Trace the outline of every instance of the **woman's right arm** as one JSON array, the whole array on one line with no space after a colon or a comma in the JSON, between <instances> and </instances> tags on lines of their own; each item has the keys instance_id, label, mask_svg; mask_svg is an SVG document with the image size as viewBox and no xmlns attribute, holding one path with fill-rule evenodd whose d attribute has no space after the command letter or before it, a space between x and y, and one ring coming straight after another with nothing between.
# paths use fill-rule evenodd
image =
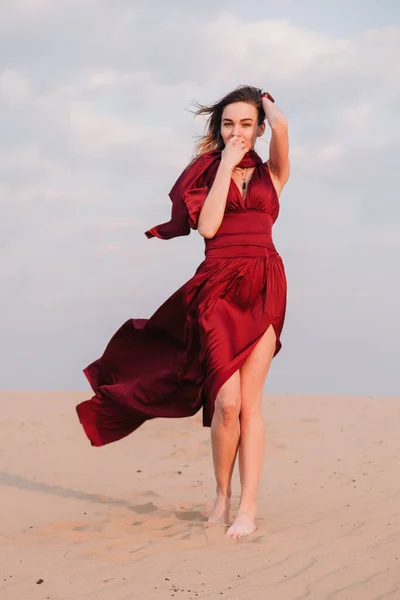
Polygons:
<instances>
[{"instance_id":1,"label":"woman's right arm","mask_svg":"<svg viewBox=\"0 0 400 600\"><path fill-rule=\"evenodd\" d=\"M240 162L248 150L245 146L243 140L239 139L237 135L233 135L227 142L221 154L221 160L212 186L204 202L199 216L197 229L204 238L213 238L220 226L223 219L233 170L236 165Z\"/></svg>"},{"instance_id":2,"label":"woman's right arm","mask_svg":"<svg viewBox=\"0 0 400 600\"><path fill-rule=\"evenodd\" d=\"M224 215L231 178L233 169L228 166L221 160L213 183L202 207L198 221L198 232L205 238L213 238L220 226Z\"/></svg>"}]
</instances>

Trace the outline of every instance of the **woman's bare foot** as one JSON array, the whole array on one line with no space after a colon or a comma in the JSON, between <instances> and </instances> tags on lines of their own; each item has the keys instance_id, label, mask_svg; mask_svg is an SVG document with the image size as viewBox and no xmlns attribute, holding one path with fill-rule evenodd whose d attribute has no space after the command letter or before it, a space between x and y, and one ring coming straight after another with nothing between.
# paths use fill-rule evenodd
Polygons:
<instances>
[{"instance_id":1,"label":"woman's bare foot","mask_svg":"<svg viewBox=\"0 0 400 600\"><path fill-rule=\"evenodd\" d=\"M254 532L257 528L255 524L253 515L248 513L238 513L232 524L227 531L226 535L234 539L240 538L244 536L248 535Z\"/></svg>"},{"instance_id":2,"label":"woman's bare foot","mask_svg":"<svg viewBox=\"0 0 400 600\"><path fill-rule=\"evenodd\" d=\"M214 524L229 524L230 512L230 495L226 496L220 495L218 494L211 514L208 519L208 522Z\"/></svg>"}]
</instances>

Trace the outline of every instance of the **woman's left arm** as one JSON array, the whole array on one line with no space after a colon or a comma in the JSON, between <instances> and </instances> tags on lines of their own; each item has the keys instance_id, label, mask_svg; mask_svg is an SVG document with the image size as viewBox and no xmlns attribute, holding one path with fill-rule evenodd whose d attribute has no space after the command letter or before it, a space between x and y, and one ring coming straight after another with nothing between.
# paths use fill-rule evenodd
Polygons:
<instances>
[{"instance_id":1,"label":"woman's left arm","mask_svg":"<svg viewBox=\"0 0 400 600\"><path fill-rule=\"evenodd\" d=\"M270 151L268 164L275 186L279 188L279 192L283 187L289 178L290 172L289 149L288 132L288 123L286 118L276 104L266 97L262 97L262 104L268 123L271 129Z\"/></svg>"}]
</instances>

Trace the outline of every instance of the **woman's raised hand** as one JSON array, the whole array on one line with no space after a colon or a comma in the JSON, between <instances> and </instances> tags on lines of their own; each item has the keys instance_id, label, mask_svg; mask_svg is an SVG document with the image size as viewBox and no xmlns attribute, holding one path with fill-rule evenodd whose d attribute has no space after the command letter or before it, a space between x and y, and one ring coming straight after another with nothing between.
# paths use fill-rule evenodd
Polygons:
<instances>
[{"instance_id":1,"label":"woman's raised hand","mask_svg":"<svg viewBox=\"0 0 400 600\"><path fill-rule=\"evenodd\" d=\"M232 169L241 161L244 156L249 150L245 145L244 141L236 135L233 135L227 142L221 154L221 160L228 168Z\"/></svg>"}]
</instances>

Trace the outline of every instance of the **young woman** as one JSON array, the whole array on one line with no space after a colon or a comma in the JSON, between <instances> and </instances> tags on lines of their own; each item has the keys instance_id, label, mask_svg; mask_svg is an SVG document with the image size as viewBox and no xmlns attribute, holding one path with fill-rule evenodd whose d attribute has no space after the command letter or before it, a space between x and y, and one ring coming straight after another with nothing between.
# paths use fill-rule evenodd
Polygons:
<instances>
[{"instance_id":1,"label":"young woman","mask_svg":"<svg viewBox=\"0 0 400 600\"><path fill-rule=\"evenodd\" d=\"M279 195L289 176L288 137L288 122L269 94L250 86L240 86L211 106L201 106L195 113L209 115L205 134L198 144L196 157L184 170L170 191L172 209L170 221L146 231L146 236L167 239L188 234L195 228L205 240L205 257L192 278L179 289L148 319L129 319L115 333L101 357L83 370L95 393L93 397L77 406L78 416L92 445L99 446L118 440L131 433L147 420L157 417L181 417L193 415L202 407L203 426L210 427L217 496L209 523L229 524L227 535L235 539L255 532L256 499L263 463L265 437L261 406L264 383L273 357L279 352L286 307L286 280L283 262L272 241L272 226L279 214ZM233 523L229 523L230 514L231 480L237 453L241 484L240 504ZM269 159L265 164L254 149L257 138L264 134L266 119L271 129Z\"/></svg>"}]
</instances>

